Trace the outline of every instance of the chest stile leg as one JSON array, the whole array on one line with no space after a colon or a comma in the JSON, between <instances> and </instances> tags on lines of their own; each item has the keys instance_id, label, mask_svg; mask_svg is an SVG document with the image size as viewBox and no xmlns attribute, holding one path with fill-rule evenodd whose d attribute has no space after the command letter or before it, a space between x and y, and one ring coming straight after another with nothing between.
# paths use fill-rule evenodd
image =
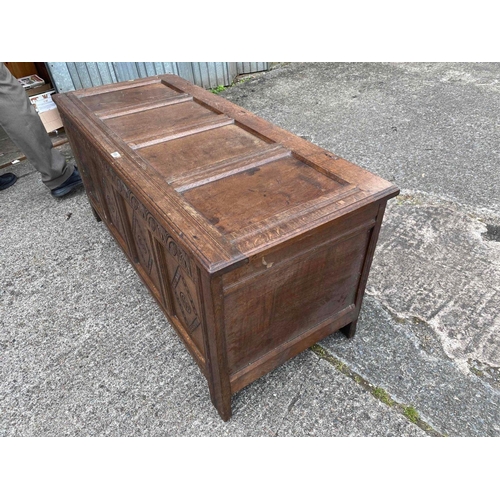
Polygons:
<instances>
[{"instance_id":1,"label":"chest stile leg","mask_svg":"<svg viewBox=\"0 0 500 500\"><path fill-rule=\"evenodd\" d=\"M360 277L360 280L357 289L355 302L356 310L356 318L358 318L361 308L368 277L375 251L386 207L386 202L382 202L379 206L375 225L372 229ZM348 338L353 338L356 332L357 320L355 320L339 330Z\"/></svg>"},{"instance_id":2,"label":"chest stile leg","mask_svg":"<svg viewBox=\"0 0 500 500\"><path fill-rule=\"evenodd\" d=\"M206 355L207 375L211 400L223 420L228 421L232 416L231 403L231 390L225 341L224 322L224 302L221 276L213 277L198 268L198 275L200 287L200 298L202 310L204 343Z\"/></svg>"}]
</instances>

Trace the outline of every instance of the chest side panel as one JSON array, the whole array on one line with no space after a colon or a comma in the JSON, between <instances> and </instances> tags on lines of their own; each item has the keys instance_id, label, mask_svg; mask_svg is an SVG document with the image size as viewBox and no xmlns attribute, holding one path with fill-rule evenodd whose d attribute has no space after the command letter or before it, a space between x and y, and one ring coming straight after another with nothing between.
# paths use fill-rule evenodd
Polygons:
<instances>
[{"instance_id":1,"label":"chest side panel","mask_svg":"<svg viewBox=\"0 0 500 500\"><path fill-rule=\"evenodd\" d=\"M255 256L244 266L224 276L226 340L230 373L234 376L270 352L298 338L335 321L343 316L347 317L354 313L358 287L371 233L376 223L378 205L371 205L343 219L312 233L288 242L280 247Z\"/></svg>"}]
</instances>

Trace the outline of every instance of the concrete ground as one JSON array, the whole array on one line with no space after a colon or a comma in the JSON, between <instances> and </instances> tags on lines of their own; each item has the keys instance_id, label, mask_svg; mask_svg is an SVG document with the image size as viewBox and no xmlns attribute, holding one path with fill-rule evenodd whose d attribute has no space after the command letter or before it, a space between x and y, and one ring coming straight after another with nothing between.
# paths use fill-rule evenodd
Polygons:
<instances>
[{"instance_id":1,"label":"concrete ground","mask_svg":"<svg viewBox=\"0 0 500 500\"><path fill-rule=\"evenodd\" d=\"M500 436L500 86L500 63L291 63L251 77L220 94L272 122L323 147L397 184L402 194L388 204L355 339L336 333L233 396L233 418L224 424L211 404L205 379L103 225L95 222L82 189L58 201L52 198L27 160L0 171L14 171L20 178L16 185L0 193L0 436ZM60 147L71 160L71 150L67 144Z\"/></svg>"}]
</instances>

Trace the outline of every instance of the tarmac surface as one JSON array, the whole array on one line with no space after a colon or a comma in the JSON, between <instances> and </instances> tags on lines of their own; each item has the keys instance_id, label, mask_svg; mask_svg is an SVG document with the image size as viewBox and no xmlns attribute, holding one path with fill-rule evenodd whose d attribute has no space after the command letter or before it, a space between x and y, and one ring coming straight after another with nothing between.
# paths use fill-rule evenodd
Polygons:
<instances>
[{"instance_id":1,"label":"tarmac surface","mask_svg":"<svg viewBox=\"0 0 500 500\"><path fill-rule=\"evenodd\" d=\"M240 82L219 94L260 116L400 186L402 194L388 204L355 338L348 340L337 332L233 396L233 418L224 424L211 403L204 377L102 223L95 222L83 189L56 201L27 160L0 171L17 173L19 181L0 195L0 436L500 436L500 115L500 63L289 63ZM60 147L71 161L69 144Z\"/></svg>"}]
</instances>

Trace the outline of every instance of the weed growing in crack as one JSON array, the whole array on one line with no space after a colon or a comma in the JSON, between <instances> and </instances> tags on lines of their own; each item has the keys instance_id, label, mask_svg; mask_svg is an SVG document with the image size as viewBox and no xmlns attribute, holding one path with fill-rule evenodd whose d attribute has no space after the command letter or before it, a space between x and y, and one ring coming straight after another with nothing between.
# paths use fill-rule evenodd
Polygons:
<instances>
[{"instance_id":1,"label":"weed growing in crack","mask_svg":"<svg viewBox=\"0 0 500 500\"><path fill-rule=\"evenodd\" d=\"M218 94L226 90L226 87L222 85L218 85L217 87L210 89L211 92L215 94Z\"/></svg>"},{"instance_id":2,"label":"weed growing in crack","mask_svg":"<svg viewBox=\"0 0 500 500\"><path fill-rule=\"evenodd\" d=\"M373 395L378 399L385 404L389 406L393 406L394 402L389 395L383 388L379 387L375 387L372 392Z\"/></svg>"},{"instance_id":3,"label":"weed growing in crack","mask_svg":"<svg viewBox=\"0 0 500 500\"><path fill-rule=\"evenodd\" d=\"M417 423L419 419L419 417L418 413L415 408L411 406L406 406L403 412L406 417L413 423Z\"/></svg>"}]
</instances>

